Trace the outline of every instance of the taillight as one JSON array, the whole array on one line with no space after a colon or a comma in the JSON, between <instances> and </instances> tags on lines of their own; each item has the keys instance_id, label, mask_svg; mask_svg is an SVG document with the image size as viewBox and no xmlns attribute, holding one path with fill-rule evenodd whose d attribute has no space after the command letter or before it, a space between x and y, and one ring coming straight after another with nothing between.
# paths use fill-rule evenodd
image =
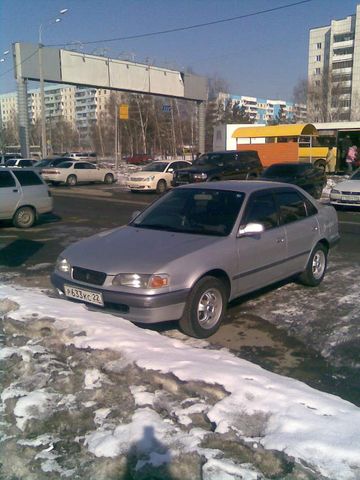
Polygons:
<instances>
[{"instance_id":1,"label":"taillight","mask_svg":"<svg viewBox=\"0 0 360 480\"><path fill-rule=\"evenodd\" d=\"M48 174L60 174L61 172L57 170L43 170L42 173L45 174L43 173Z\"/></svg>"}]
</instances>

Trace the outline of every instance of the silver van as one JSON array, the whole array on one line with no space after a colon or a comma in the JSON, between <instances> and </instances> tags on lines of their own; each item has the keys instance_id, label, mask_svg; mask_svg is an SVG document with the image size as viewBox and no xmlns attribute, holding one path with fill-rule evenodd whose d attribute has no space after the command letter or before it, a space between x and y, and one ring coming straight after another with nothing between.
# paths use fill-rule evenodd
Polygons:
<instances>
[{"instance_id":1,"label":"silver van","mask_svg":"<svg viewBox=\"0 0 360 480\"><path fill-rule=\"evenodd\" d=\"M52 212L53 206L53 200L47 185L42 179L37 172L29 168L10 168L4 167L0 169L0 220L12 220L15 227L22 228L29 228L34 224L40 214Z\"/></svg>"}]
</instances>

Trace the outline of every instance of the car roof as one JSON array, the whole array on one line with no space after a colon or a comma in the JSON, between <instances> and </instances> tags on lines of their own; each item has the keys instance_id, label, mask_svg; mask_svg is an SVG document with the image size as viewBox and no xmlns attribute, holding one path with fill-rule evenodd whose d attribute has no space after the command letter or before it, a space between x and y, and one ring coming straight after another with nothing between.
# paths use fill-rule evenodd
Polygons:
<instances>
[{"instance_id":1,"label":"car roof","mask_svg":"<svg viewBox=\"0 0 360 480\"><path fill-rule=\"evenodd\" d=\"M249 194L255 191L268 190L272 188L290 188L295 190L299 189L294 185L285 183L268 181L250 180L227 180L223 181L203 182L202 183L190 184L182 185L175 188L199 188L208 190L217 189L242 192L246 194Z\"/></svg>"}]
</instances>

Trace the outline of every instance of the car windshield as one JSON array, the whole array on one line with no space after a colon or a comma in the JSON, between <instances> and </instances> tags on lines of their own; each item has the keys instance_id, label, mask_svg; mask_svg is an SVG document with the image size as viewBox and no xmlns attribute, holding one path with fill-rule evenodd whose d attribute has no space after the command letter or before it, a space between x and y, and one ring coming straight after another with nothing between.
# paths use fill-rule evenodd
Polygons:
<instances>
[{"instance_id":1,"label":"car windshield","mask_svg":"<svg viewBox=\"0 0 360 480\"><path fill-rule=\"evenodd\" d=\"M139 228L144 228L195 234L219 236L225 236L229 235L237 218L244 199L244 193L217 189L185 188L178 188L171 191L153 204L131 222L130 225Z\"/></svg>"},{"instance_id":2,"label":"car windshield","mask_svg":"<svg viewBox=\"0 0 360 480\"><path fill-rule=\"evenodd\" d=\"M351 176L351 180L360 180L360 169L358 170Z\"/></svg>"},{"instance_id":3,"label":"car windshield","mask_svg":"<svg viewBox=\"0 0 360 480\"><path fill-rule=\"evenodd\" d=\"M196 166L203 165L218 165L222 162L222 158L221 154L203 154L197 159L193 160L193 165L198 165Z\"/></svg>"},{"instance_id":4,"label":"car windshield","mask_svg":"<svg viewBox=\"0 0 360 480\"><path fill-rule=\"evenodd\" d=\"M37 161L34 165L34 167L44 167L48 165L49 165L50 161L48 160L39 160L41 161Z\"/></svg>"},{"instance_id":5,"label":"car windshield","mask_svg":"<svg viewBox=\"0 0 360 480\"><path fill-rule=\"evenodd\" d=\"M299 173L300 173L301 170L298 165L273 165L266 169L263 175L263 176L268 178L279 177L284 177L293 176Z\"/></svg>"},{"instance_id":6,"label":"car windshield","mask_svg":"<svg viewBox=\"0 0 360 480\"><path fill-rule=\"evenodd\" d=\"M162 172L165 170L169 163L167 162L153 162L147 165L142 168L142 171L158 172Z\"/></svg>"}]
</instances>

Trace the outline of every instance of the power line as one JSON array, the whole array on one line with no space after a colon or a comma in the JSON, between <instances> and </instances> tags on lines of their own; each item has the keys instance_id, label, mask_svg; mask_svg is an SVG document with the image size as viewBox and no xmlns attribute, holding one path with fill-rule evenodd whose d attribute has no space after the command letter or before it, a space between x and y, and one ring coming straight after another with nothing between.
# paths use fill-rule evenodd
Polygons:
<instances>
[{"instance_id":1,"label":"power line","mask_svg":"<svg viewBox=\"0 0 360 480\"><path fill-rule=\"evenodd\" d=\"M209 26L233 21L251 17L260 15L293 7L314 1L315 0L301 0L299 1L280 6L262 10L255 12L224 19L222 19L204 23L196 24L184 27L180 27L176 28L141 34L120 37L108 39L98 40L92 41L82 42L81 41L82 45L86 45L119 41L142 38L159 35L172 33L182 31L205 27ZM53 44L47 46L54 47L58 47L65 44ZM72 45L70 43L64 45Z\"/></svg>"},{"instance_id":2,"label":"power line","mask_svg":"<svg viewBox=\"0 0 360 480\"><path fill-rule=\"evenodd\" d=\"M37 54L39 50L39 46L34 52L20 62L18 63L14 66L4 72L0 74L0 78L4 76L10 72L11 72L28 60Z\"/></svg>"}]
</instances>

